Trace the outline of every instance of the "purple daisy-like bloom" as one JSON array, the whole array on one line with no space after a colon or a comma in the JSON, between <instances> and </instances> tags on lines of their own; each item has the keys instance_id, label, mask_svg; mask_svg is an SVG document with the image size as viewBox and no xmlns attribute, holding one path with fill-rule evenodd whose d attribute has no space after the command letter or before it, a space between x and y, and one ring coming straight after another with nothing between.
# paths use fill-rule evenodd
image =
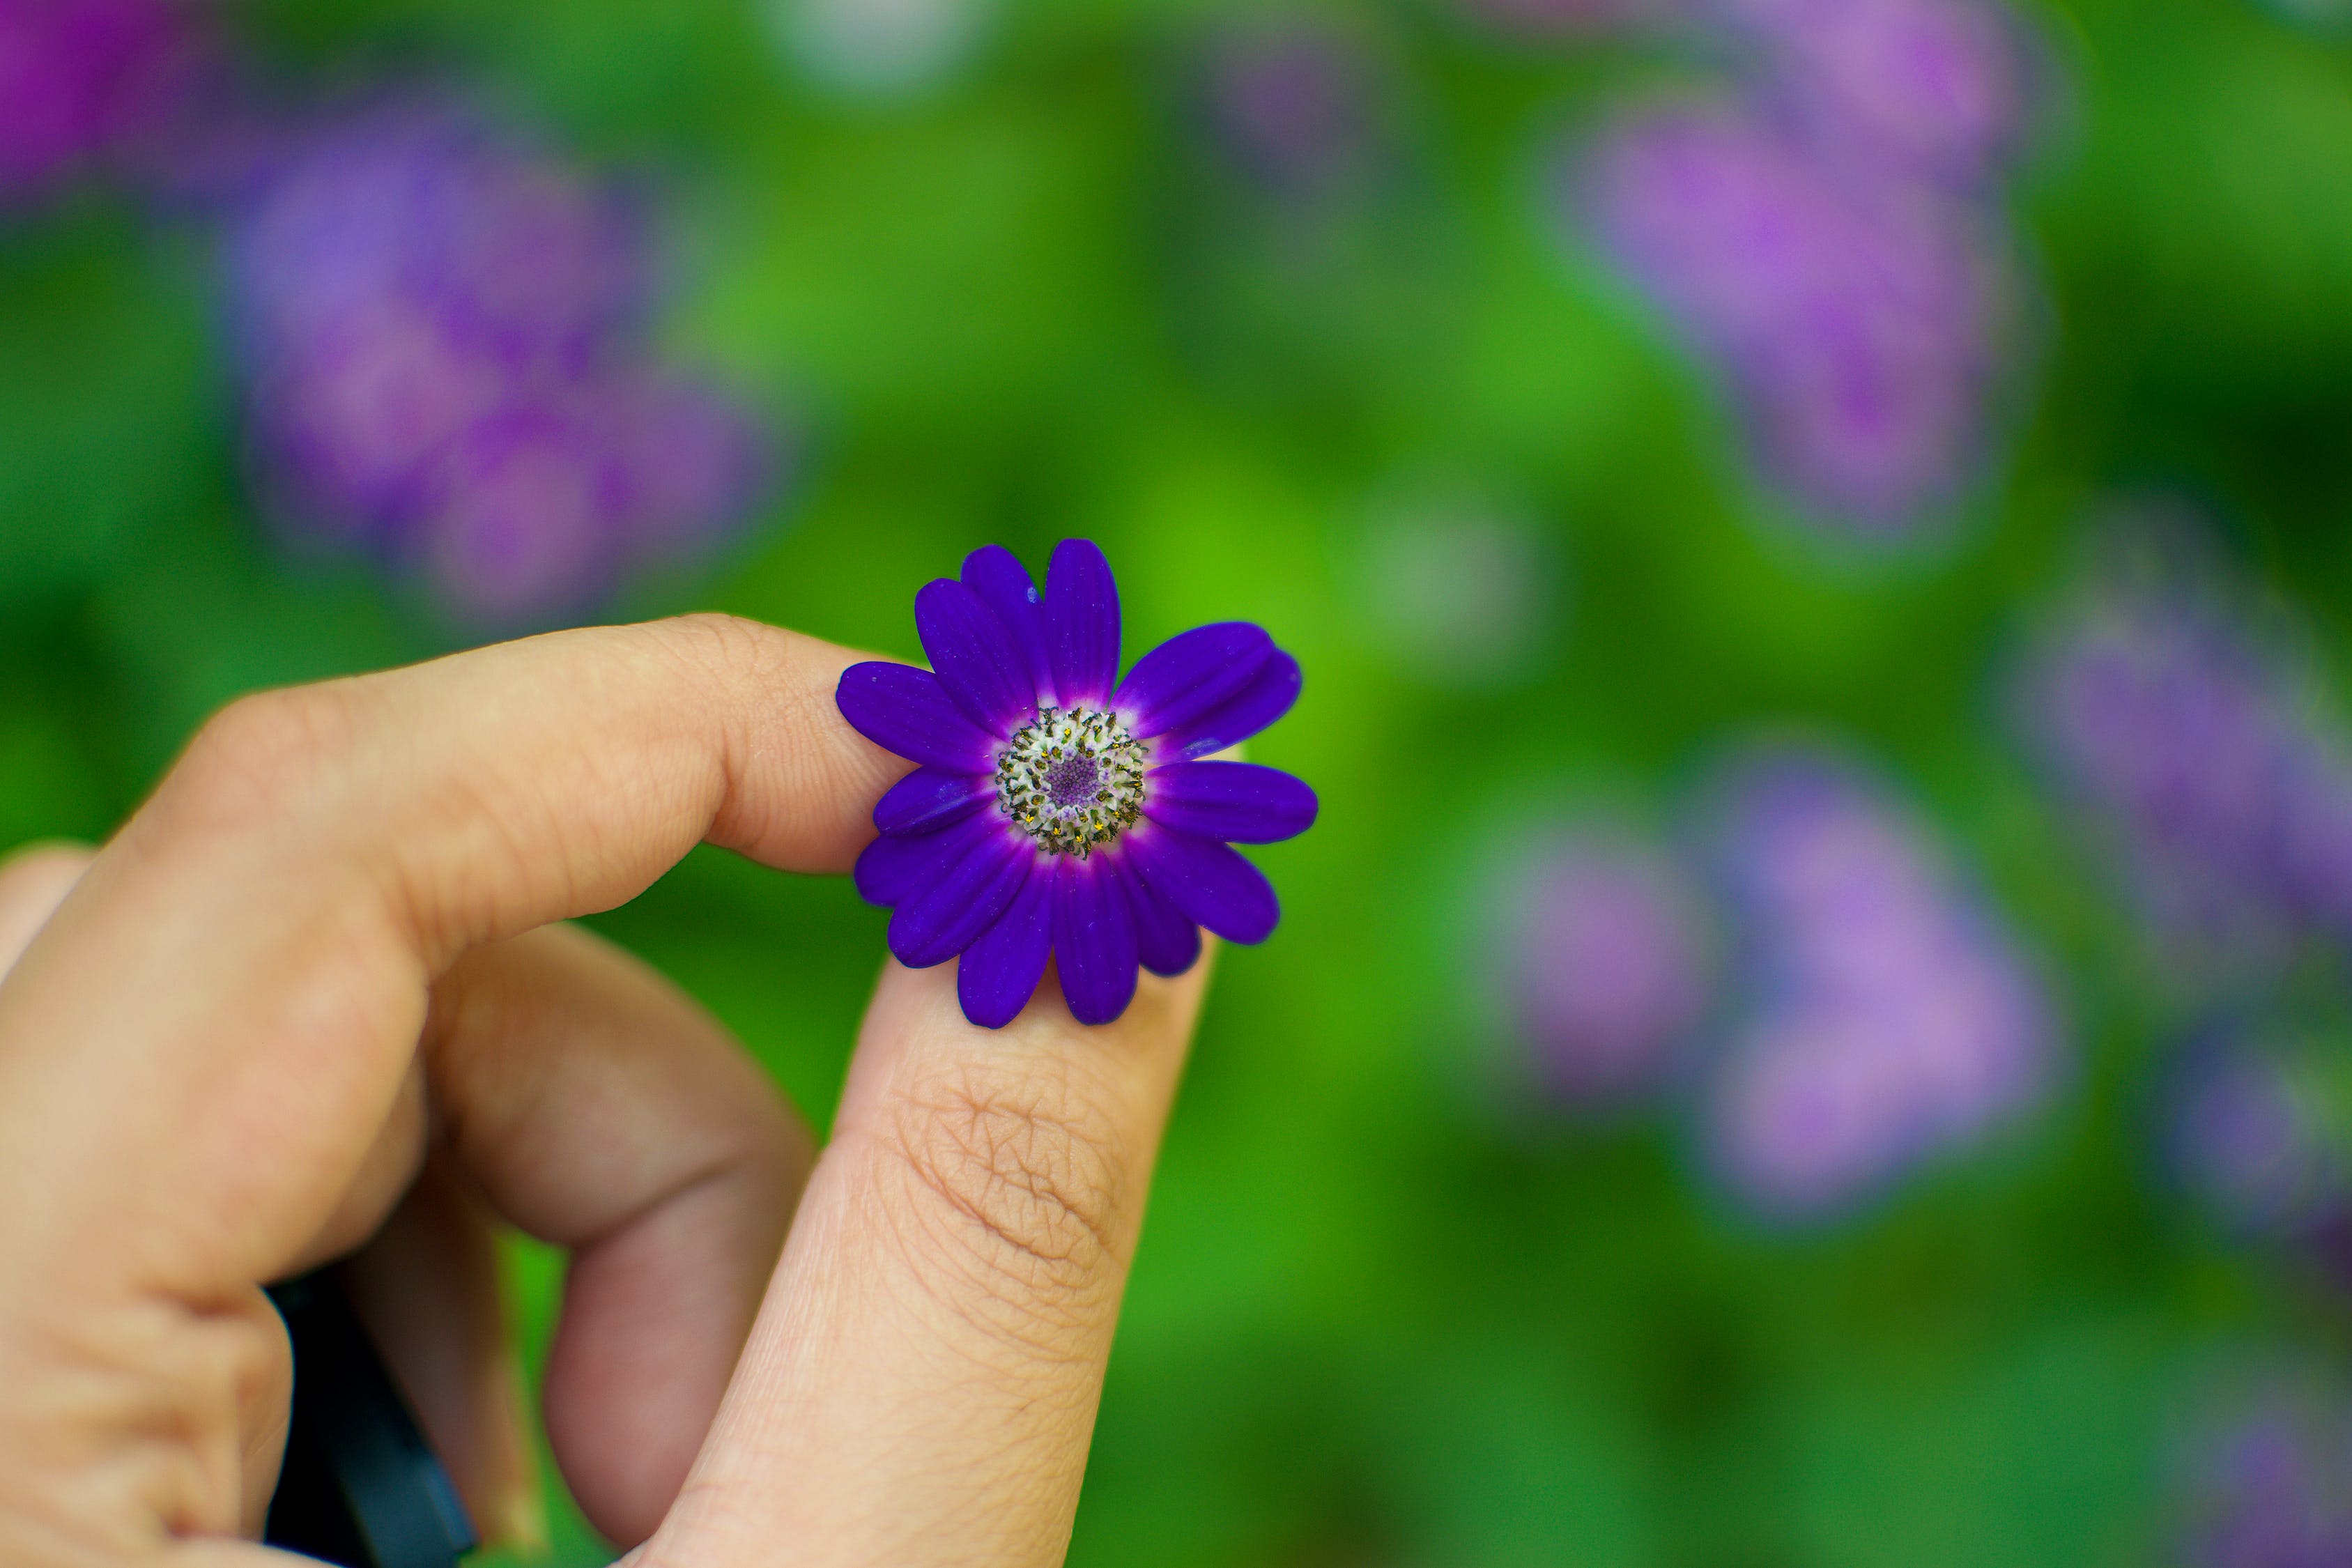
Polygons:
<instances>
[{"instance_id":1,"label":"purple daisy-like bloom","mask_svg":"<svg viewBox=\"0 0 2352 1568\"><path fill-rule=\"evenodd\" d=\"M1793 1216L1828 1212L1868 1194L1931 1158L1974 1143L2040 1102L2053 1079L2058 1037L2046 999L2014 944L1957 880L1924 829L1854 769L1825 755L1793 749L1768 753L1738 770L1726 794L1723 859L1727 890L1748 953L1750 993L1727 1043L1709 1094L1708 1128L1718 1165L1734 1187L1761 1210Z\"/></svg>"},{"instance_id":2,"label":"purple daisy-like bloom","mask_svg":"<svg viewBox=\"0 0 2352 1568\"><path fill-rule=\"evenodd\" d=\"M1581 196L1606 253L1726 377L1761 466L1779 488L1857 538L1900 538L1957 497L1977 469L2009 307L2009 269L1990 227L1975 210L1904 182L1877 178L1824 157L1808 138L1748 105L1726 101L1655 103L1622 114L1580 164Z\"/></svg>"},{"instance_id":3,"label":"purple daisy-like bloom","mask_svg":"<svg viewBox=\"0 0 2352 1568\"><path fill-rule=\"evenodd\" d=\"M966 558L961 578L932 581L916 596L916 624L933 669L869 661L844 672L835 699L845 718L868 739L919 765L878 802L873 818L881 836L859 857L855 882L867 901L892 908L888 945L901 963L922 969L961 956L957 990L966 1016L989 1028L1008 1025L1028 1003L1051 956L1072 1014L1084 1024L1108 1023L1125 1012L1142 968L1165 976L1184 973L1199 956L1201 927L1236 943L1263 942L1278 921L1278 901L1265 876L1229 846L1286 840L1311 826L1318 802L1305 784L1275 769L1211 757L1260 731L1289 710L1300 689L1300 667L1255 625L1223 622L1163 642L1119 679L1120 618L1116 583L1099 549L1076 539L1056 547L1043 594L1010 552L990 545Z\"/></svg>"},{"instance_id":4,"label":"purple daisy-like bloom","mask_svg":"<svg viewBox=\"0 0 2352 1568\"><path fill-rule=\"evenodd\" d=\"M1507 900L1508 991L1517 1029L1531 1051L1535 1074L1548 1091L1572 1104L1613 1104L1637 1097L1664 1082L1707 1006L1711 980L1707 934L1699 900L1679 863L1661 847L1622 831L1580 825L1559 834L1528 855Z\"/></svg>"}]
</instances>

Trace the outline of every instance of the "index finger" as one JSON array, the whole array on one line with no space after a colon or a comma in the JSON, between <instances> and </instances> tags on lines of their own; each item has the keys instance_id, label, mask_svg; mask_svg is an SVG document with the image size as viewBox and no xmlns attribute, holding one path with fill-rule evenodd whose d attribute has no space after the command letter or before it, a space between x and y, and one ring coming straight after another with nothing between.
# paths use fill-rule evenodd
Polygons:
<instances>
[{"instance_id":1,"label":"index finger","mask_svg":"<svg viewBox=\"0 0 2352 1568\"><path fill-rule=\"evenodd\" d=\"M831 694L849 651L747 621L702 618L550 635L394 672L246 699L216 718L59 909L0 990L0 1190L42 1192L47 1201L0 1211L0 1257L50 1281L216 1302L281 1268L329 1214L403 1089L434 976L468 946L626 901L705 838L790 870L839 871L870 836L870 805L906 764L860 738L838 717Z\"/></svg>"},{"instance_id":2,"label":"index finger","mask_svg":"<svg viewBox=\"0 0 2352 1568\"><path fill-rule=\"evenodd\" d=\"M865 1025L826 1152L820 1159L732 1384L676 1510L626 1568L738 1568L775 1561L779 1541L804 1568L1051 1567L1066 1556L1103 1380L1155 1159L1200 1006L1213 949L1181 977L1142 976L1131 1005L1112 1024L1078 1024L1051 975L1029 1007L1004 1030L982 1029L963 1017L950 966L915 972L889 963Z\"/></svg>"}]
</instances>

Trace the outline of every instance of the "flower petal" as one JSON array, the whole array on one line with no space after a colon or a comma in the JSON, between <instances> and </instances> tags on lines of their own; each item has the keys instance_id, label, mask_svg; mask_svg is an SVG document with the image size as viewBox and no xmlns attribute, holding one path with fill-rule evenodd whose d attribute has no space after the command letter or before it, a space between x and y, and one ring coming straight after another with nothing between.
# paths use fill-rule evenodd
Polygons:
<instances>
[{"instance_id":1,"label":"flower petal","mask_svg":"<svg viewBox=\"0 0 2352 1568\"><path fill-rule=\"evenodd\" d=\"M1142 966L1159 975L1172 976L1186 973L1197 961L1202 946L1199 928L1154 890L1132 867L1127 867L1121 879L1137 927L1139 956Z\"/></svg>"},{"instance_id":2,"label":"flower petal","mask_svg":"<svg viewBox=\"0 0 2352 1568\"><path fill-rule=\"evenodd\" d=\"M870 660L845 670L836 689L836 704L845 719L868 740L912 761L969 773L992 772L992 739L963 714L933 674L908 665Z\"/></svg>"},{"instance_id":3,"label":"flower petal","mask_svg":"<svg viewBox=\"0 0 2352 1568\"><path fill-rule=\"evenodd\" d=\"M1273 889L1259 870L1227 845L1153 825L1130 832L1124 841L1135 866L1153 889L1194 922L1233 942L1250 945L1265 940L1278 923L1279 905Z\"/></svg>"},{"instance_id":4,"label":"flower petal","mask_svg":"<svg viewBox=\"0 0 2352 1568\"><path fill-rule=\"evenodd\" d=\"M1154 753L1171 762L1208 756L1247 740L1281 718L1295 703L1302 686L1302 673L1297 660L1278 648L1264 662L1247 685L1218 705L1171 728L1154 739Z\"/></svg>"},{"instance_id":5,"label":"flower petal","mask_svg":"<svg viewBox=\"0 0 2352 1568\"><path fill-rule=\"evenodd\" d=\"M987 802L995 793L987 776L926 765L908 774L890 788L874 808L873 822L881 833L904 837L930 833L964 818Z\"/></svg>"},{"instance_id":6,"label":"flower petal","mask_svg":"<svg viewBox=\"0 0 2352 1568\"><path fill-rule=\"evenodd\" d=\"M1149 740L1211 711L1247 687L1275 648L1265 629L1249 623L1229 622L1198 627L1166 641L1139 659L1118 690L1113 703L1131 717L1134 734Z\"/></svg>"},{"instance_id":7,"label":"flower petal","mask_svg":"<svg viewBox=\"0 0 2352 1568\"><path fill-rule=\"evenodd\" d=\"M1151 738L1212 711L1248 686L1275 649L1269 635L1251 622L1226 622L1193 628L1163 643L1139 660L1113 698L1115 705L1131 716L1138 738Z\"/></svg>"},{"instance_id":8,"label":"flower petal","mask_svg":"<svg viewBox=\"0 0 2352 1568\"><path fill-rule=\"evenodd\" d=\"M1101 551L1088 540L1066 540L1057 546L1051 562L1045 598L1046 645L1057 696L1063 707L1100 702L1108 698L1118 679L1121 619L1115 581Z\"/></svg>"},{"instance_id":9,"label":"flower petal","mask_svg":"<svg viewBox=\"0 0 2352 1568\"><path fill-rule=\"evenodd\" d=\"M974 591L1005 626L1020 649L1040 705L1058 706L1050 662L1046 653L1044 598L1019 561L1003 546L990 544L971 552L963 563L961 581Z\"/></svg>"},{"instance_id":10,"label":"flower petal","mask_svg":"<svg viewBox=\"0 0 2352 1568\"><path fill-rule=\"evenodd\" d=\"M1082 1024L1105 1024L1118 1018L1131 1000L1138 979L1137 933L1129 902L1121 889L1118 869L1108 856L1082 859L1067 856L1058 858L1054 898L1054 942L1062 988L1073 1016Z\"/></svg>"},{"instance_id":11,"label":"flower petal","mask_svg":"<svg viewBox=\"0 0 2352 1568\"><path fill-rule=\"evenodd\" d=\"M972 944L994 921L1020 890L1037 858L1030 844L990 823L978 823L948 831L970 846L928 885L918 889L898 904L889 923L888 946L900 962L910 968L926 968L947 961Z\"/></svg>"},{"instance_id":12,"label":"flower petal","mask_svg":"<svg viewBox=\"0 0 2352 1568\"><path fill-rule=\"evenodd\" d=\"M1319 805L1313 790L1294 776L1269 767L1236 762L1202 761L1177 763L1152 770L1148 775L1144 814L1167 827L1209 839L1244 843L1270 843L1296 837L1314 824Z\"/></svg>"},{"instance_id":13,"label":"flower petal","mask_svg":"<svg viewBox=\"0 0 2352 1568\"><path fill-rule=\"evenodd\" d=\"M958 581L940 579L926 584L917 595L915 607L917 628L940 684L966 716L994 737L1008 737L1034 714L1036 688L1012 633L973 590Z\"/></svg>"},{"instance_id":14,"label":"flower petal","mask_svg":"<svg viewBox=\"0 0 2352 1568\"><path fill-rule=\"evenodd\" d=\"M964 1015L972 1023L987 1028L1002 1028L1020 1015L1036 990L1052 947L1055 873L1049 862L1034 864L1018 893L992 926L961 955L957 991Z\"/></svg>"},{"instance_id":15,"label":"flower petal","mask_svg":"<svg viewBox=\"0 0 2352 1568\"><path fill-rule=\"evenodd\" d=\"M855 865L854 882L860 896L868 902L882 907L893 907L935 881L974 843L973 836L990 830L990 824L962 822L920 836L883 835L866 847Z\"/></svg>"}]
</instances>

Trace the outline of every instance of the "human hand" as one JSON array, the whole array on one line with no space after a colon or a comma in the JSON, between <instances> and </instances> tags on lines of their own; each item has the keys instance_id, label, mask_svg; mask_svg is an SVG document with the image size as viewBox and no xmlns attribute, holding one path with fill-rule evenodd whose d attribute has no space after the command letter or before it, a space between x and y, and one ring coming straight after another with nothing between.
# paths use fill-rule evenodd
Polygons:
<instances>
[{"instance_id":1,"label":"human hand","mask_svg":"<svg viewBox=\"0 0 2352 1568\"><path fill-rule=\"evenodd\" d=\"M1129 1253L1205 973L1150 977L1118 1024L1079 1027L1050 983L1012 1028L992 1034L964 1022L952 970L886 967L823 1155L720 1026L646 968L562 920L625 902L703 839L788 871L842 872L871 835L870 806L907 765L851 731L832 700L848 651L746 621L704 618L554 634L398 671L246 699L208 725L142 810L96 856L44 850L1 870L0 1045L0 1563L255 1568L298 1561L252 1544L275 1481L291 1376L284 1333L260 1287L349 1253L352 1286L479 1520L497 1529L525 1479L510 1352L500 1342L489 1249L493 1216L573 1253L544 1397L553 1451L585 1512L642 1567L1058 1563L1065 1550Z\"/></svg>"}]
</instances>

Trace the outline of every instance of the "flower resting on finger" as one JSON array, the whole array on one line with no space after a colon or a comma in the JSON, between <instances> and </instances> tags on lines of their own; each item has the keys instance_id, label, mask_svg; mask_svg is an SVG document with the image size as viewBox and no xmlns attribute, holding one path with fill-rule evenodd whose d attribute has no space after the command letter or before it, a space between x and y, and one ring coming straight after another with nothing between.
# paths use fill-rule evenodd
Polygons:
<instances>
[{"instance_id":1,"label":"flower resting on finger","mask_svg":"<svg viewBox=\"0 0 2352 1568\"><path fill-rule=\"evenodd\" d=\"M1084 1024L1110 1023L1126 1010L1141 968L1175 976L1197 961L1202 928L1242 944L1264 941L1279 919L1276 894L1262 874L1229 846L1289 839L1312 825L1318 802L1303 782L1272 768L1208 758L1269 726L1291 708L1302 681L1298 664L1255 625L1229 622L1195 628L1161 644L1119 679L1120 629L1117 585L1099 549L1075 539L1057 546L1042 595L1010 552L989 545L967 558L960 580L934 580L917 595L916 623L933 670L873 661L845 670L836 692L841 712L866 738L919 764L876 805L877 838L856 863L856 884L867 901L893 909L888 946L902 963L922 969L960 956L959 997L968 1019L990 1028L1010 1024L1030 999L1051 956L1073 1015Z\"/></svg>"}]
</instances>

